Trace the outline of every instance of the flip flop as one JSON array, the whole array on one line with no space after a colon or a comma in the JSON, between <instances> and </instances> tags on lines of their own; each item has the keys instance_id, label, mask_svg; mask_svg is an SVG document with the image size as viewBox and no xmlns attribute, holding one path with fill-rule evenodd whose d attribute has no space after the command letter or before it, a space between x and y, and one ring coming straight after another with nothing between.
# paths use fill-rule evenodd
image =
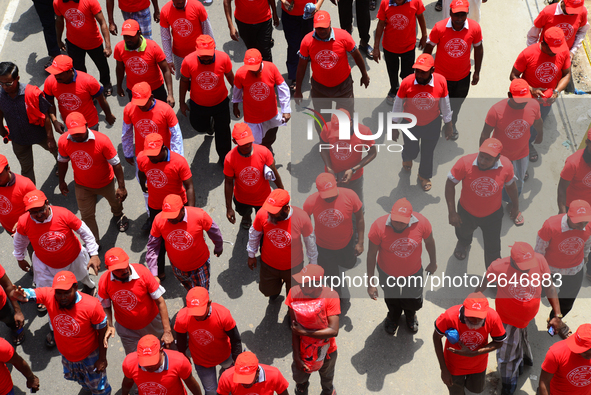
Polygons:
<instances>
[{"instance_id":1,"label":"flip flop","mask_svg":"<svg viewBox=\"0 0 591 395\"><path fill-rule=\"evenodd\" d=\"M519 212L516 218L515 217L514 223L516 226L520 226L524 225L524 220L523 216L521 212Z\"/></svg>"},{"instance_id":2,"label":"flip flop","mask_svg":"<svg viewBox=\"0 0 591 395\"><path fill-rule=\"evenodd\" d=\"M454 253L454 257L459 260L461 261L465 259L467 255L468 246L464 246L458 241L455 248Z\"/></svg>"},{"instance_id":3,"label":"flip flop","mask_svg":"<svg viewBox=\"0 0 591 395\"><path fill-rule=\"evenodd\" d=\"M410 172L412 168L412 161L403 161L402 166L404 170Z\"/></svg>"},{"instance_id":4,"label":"flip flop","mask_svg":"<svg viewBox=\"0 0 591 395\"><path fill-rule=\"evenodd\" d=\"M432 187L432 183L431 183L430 179L428 179L424 178L419 175L418 174L418 178L420 182L421 186L421 187L425 192L429 191Z\"/></svg>"},{"instance_id":5,"label":"flip flop","mask_svg":"<svg viewBox=\"0 0 591 395\"><path fill-rule=\"evenodd\" d=\"M419 325L418 320L416 314L415 315L415 316L409 320L410 319L406 319L406 322L407 326L412 333L417 333L419 328Z\"/></svg>"},{"instance_id":6,"label":"flip flop","mask_svg":"<svg viewBox=\"0 0 591 395\"><path fill-rule=\"evenodd\" d=\"M435 11L439 11L438 12L442 11L442 1L440 0L438 0L435 6Z\"/></svg>"},{"instance_id":7,"label":"flip flop","mask_svg":"<svg viewBox=\"0 0 591 395\"><path fill-rule=\"evenodd\" d=\"M113 87L112 84L108 84L108 85L104 87L104 89L103 93L104 97L108 97L112 95L113 91Z\"/></svg>"},{"instance_id":8,"label":"flip flop","mask_svg":"<svg viewBox=\"0 0 591 395\"><path fill-rule=\"evenodd\" d=\"M538 158L539 160L539 155L535 147L531 144L529 144L529 161L533 163L533 162L537 162Z\"/></svg>"},{"instance_id":9,"label":"flip flop","mask_svg":"<svg viewBox=\"0 0 591 395\"><path fill-rule=\"evenodd\" d=\"M529 174L527 170L524 177L524 182L526 182L529 178Z\"/></svg>"},{"instance_id":10,"label":"flip flop","mask_svg":"<svg viewBox=\"0 0 591 395\"><path fill-rule=\"evenodd\" d=\"M376 0L370 0L369 5L369 9L370 11L374 11L376 8Z\"/></svg>"},{"instance_id":11,"label":"flip flop","mask_svg":"<svg viewBox=\"0 0 591 395\"><path fill-rule=\"evenodd\" d=\"M118 228L119 232L124 232L128 230L129 226L129 222L128 218L124 215L122 215L119 219L116 224Z\"/></svg>"},{"instance_id":12,"label":"flip flop","mask_svg":"<svg viewBox=\"0 0 591 395\"><path fill-rule=\"evenodd\" d=\"M51 348L55 347L55 340L53 331L50 331L47 335L45 341L45 343L46 347Z\"/></svg>"},{"instance_id":13,"label":"flip flop","mask_svg":"<svg viewBox=\"0 0 591 395\"><path fill-rule=\"evenodd\" d=\"M19 345L23 343L25 340L25 338L24 327L21 327L21 328L15 331L12 331L13 341L13 342L15 345Z\"/></svg>"}]
</instances>

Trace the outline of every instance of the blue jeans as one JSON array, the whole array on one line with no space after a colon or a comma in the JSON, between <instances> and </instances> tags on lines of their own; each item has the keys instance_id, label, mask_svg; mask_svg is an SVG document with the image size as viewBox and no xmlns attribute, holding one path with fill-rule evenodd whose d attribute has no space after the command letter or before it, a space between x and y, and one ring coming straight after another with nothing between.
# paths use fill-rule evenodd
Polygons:
<instances>
[{"instance_id":1,"label":"blue jeans","mask_svg":"<svg viewBox=\"0 0 591 395\"><path fill-rule=\"evenodd\" d=\"M217 395L218 379L216 373L216 366L210 367L205 367L195 364L195 369L204 388L204 395ZM232 366L233 362L231 354L225 361L220 364L221 368L220 372L220 376L227 369Z\"/></svg>"},{"instance_id":2,"label":"blue jeans","mask_svg":"<svg viewBox=\"0 0 591 395\"><path fill-rule=\"evenodd\" d=\"M521 193L523 186L525 175L526 174L529 162L529 155L519 160L511 161L513 165L514 169L514 173L517 178L516 183L517 181L518 195L519 197ZM510 202L510 199L506 191L506 187L503 187L502 194L502 198L504 202Z\"/></svg>"}]
</instances>

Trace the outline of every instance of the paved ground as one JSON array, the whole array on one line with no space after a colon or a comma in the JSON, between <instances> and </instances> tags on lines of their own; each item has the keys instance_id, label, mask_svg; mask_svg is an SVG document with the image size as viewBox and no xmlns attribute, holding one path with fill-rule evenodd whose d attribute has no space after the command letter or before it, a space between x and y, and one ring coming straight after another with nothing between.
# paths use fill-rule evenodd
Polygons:
<instances>
[{"instance_id":1,"label":"paved ground","mask_svg":"<svg viewBox=\"0 0 591 395\"><path fill-rule=\"evenodd\" d=\"M399 154L383 152L366 170L365 195L367 229L375 219L389 211L394 201L404 196L432 222L437 246L438 273L483 275L482 237L478 231L467 261L459 262L452 257L455 238L449 225L443 193L446 174L458 157L476 151L485 113L493 102L507 96L511 64L525 45L525 35L533 18L543 6L541 0L495 0L482 5L482 24L485 52L480 84L472 88L459 120L460 139L455 143L441 140L437 148L433 189L425 194L416 185L416 169L410 177L399 173L401 162ZM469 289L446 286L425 290L425 305L418 315L421 327L417 335L411 335L403 325L394 337L387 336L381 326L387 310L383 301L374 302L367 297L364 289L351 289L351 306L341 318L341 330L338 338L339 354L335 384L341 394L383 393L412 394L445 394L431 340L432 323L442 311L464 299ZM269 304L258 291L258 273L247 270L245 248L247 233L226 222L223 195L223 177L211 139L195 133L185 118L178 113L185 140L185 152L193 170L198 205L206 210L220 226L225 239L230 242L220 258L212 258L211 299L228 307L237 321L245 347L255 352L263 363L276 365L291 380L291 336L285 321L286 307L281 303ZM589 103L583 96L561 98L546 123L544 143L538 148L542 158L530 168L530 180L526 183L522 199L525 227L515 228L506 216L503 226L502 253L506 256L513 241L535 242L535 235L545 219L556 213L556 187L564 159L578 146L590 120ZM313 180L322 169L317 146L305 140L305 122L300 107L291 106L297 113L291 126L281 130L275 151L279 170L296 203L315 190ZM0 58L16 62L21 67L21 81L42 85L46 75L43 70L46 57L41 27L31 1L16 0L17 7ZM77 394L80 387L62 379L59 353L44 349L43 340L48 329L47 318L38 318L33 305L25 306L27 341L17 349L29 362L41 381L42 393ZM131 167L124 164L129 196L124 210L133 223L126 234L118 234L111 223L106 201L99 202L98 217L104 251L115 245L125 248L134 261L143 262L147 237L139 231L146 218L142 197ZM370 89L356 87L355 96L366 99L360 102L362 123L377 127L378 113L390 110L383 99L387 92L387 76L384 63L368 63L371 82ZM550 308L545 301L537 318L530 326L529 333L534 350L534 368L527 368L519 383L517 394L534 394L545 350L557 340L545 334L545 318ZM74 195L64 197L59 194L51 156L35 147L38 186L48 195L50 202L77 211ZM244 44L230 41L220 0L215 0L208 10L219 47L230 55L237 67L243 60ZM21 272L12 256L12 240L5 234L0 236L0 250L3 265L14 282L26 286L31 285L31 277ZM572 329L591 320L589 309L590 282L585 279L580 296L567 320ZM115 391L119 391L122 374L120 365L124 355L119 339L110 342L108 375ZM124 99L113 97L108 100L118 120L113 127L107 127L101 114L101 131L109 135L121 154L120 137ZM168 268L165 297L172 317L182 306L185 293ZM286 46L280 26L275 33L274 59L280 70L285 71ZM487 394L500 393L495 356L490 355ZM429 30L440 16L434 10L435 1L426 1L426 17ZM20 168L9 146L1 146L0 151L7 156L15 171ZM347 275L364 275L365 254ZM337 21L337 9L327 1L324 7ZM311 394L320 392L318 378L313 376ZM24 379L16 372L14 379L17 387L24 389ZM6 10L10 1L0 0L0 9ZM376 12L372 12L372 35L376 25ZM357 85L361 74L354 69L353 77ZM0 327L1 336L9 337L8 329ZM115 62L110 58L113 84ZM91 61L89 71L98 75ZM117 12L116 20L121 27L121 16ZM121 39L114 36L113 45ZM156 27L156 41L160 40Z\"/></svg>"}]
</instances>

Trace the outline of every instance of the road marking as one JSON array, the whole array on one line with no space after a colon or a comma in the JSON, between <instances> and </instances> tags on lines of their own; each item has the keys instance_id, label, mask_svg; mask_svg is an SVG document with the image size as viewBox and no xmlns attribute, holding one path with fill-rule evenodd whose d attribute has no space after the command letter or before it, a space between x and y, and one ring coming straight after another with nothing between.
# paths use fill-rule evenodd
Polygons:
<instances>
[{"instance_id":1,"label":"road marking","mask_svg":"<svg viewBox=\"0 0 591 395\"><path fill-rule=\"evenodd\" d=\"M0 25L0 54L2 50L15 14L19 4L19 0L11 0L6 10L2 21Z\"/></svg>"}]
</instances>

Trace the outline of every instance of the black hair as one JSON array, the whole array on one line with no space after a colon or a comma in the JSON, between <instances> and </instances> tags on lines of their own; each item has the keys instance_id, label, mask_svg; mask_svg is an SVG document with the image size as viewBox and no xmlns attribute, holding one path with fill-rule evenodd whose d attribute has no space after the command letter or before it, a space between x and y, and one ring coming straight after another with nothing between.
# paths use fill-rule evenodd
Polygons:
<instances>
[{"instance_id":1,"label":"black hair","mask_svg":"<svg viewBox=\"0 0 591 395\"><path fill-rule=\"evenodd\" d=\"M13 79L14 79L18 78L19 74L19 70L17 65L11 62L0 62L0 76L4 76L10 74Z\"/></svg>"}]
</instances>

